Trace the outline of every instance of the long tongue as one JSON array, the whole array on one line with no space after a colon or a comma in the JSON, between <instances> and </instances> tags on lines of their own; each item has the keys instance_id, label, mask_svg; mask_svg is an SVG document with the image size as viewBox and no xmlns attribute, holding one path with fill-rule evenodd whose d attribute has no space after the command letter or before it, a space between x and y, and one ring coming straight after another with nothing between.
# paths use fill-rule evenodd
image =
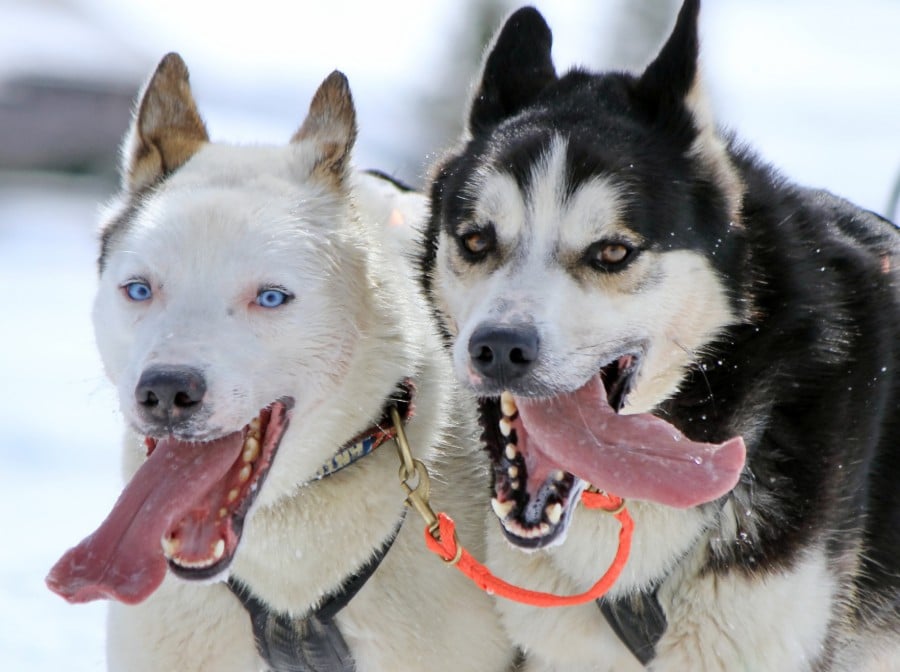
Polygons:
<instances>
[{"instance_id":1,"label":"long tongue","mask_svg":"<svg viewBox=\"0 0 900 672\"><path fill-rule=\"evenodd\" d=\"M50 571L46 580L48 587L72 603L111 598L130 604L141 602L157 589L164 578L167 566L160 542L161 536L202 501L210 489L228 473L241 449L242 435L238 432L213 442L200 444L179 442L173 439L162 440L127 485L108 516L97 530L63 555Z\"/></svg>"},{"instance_id":2,"label":"long tongue","mask_svg":"<svg viewBox=\"0 0 900 672\"><path fill-rule=\"evenodd\" d=\"M694 442L669 423L651 414L619 415L609 406L602 381L598 375L584 387L572 393L549 399L515 398L524 431L529 459L547 469L562 469L601 489L622 497L652 501L678 508L686 508L716 499L729 491L736 485L745 461L746 452L743 440L739 435L721 444Z\"/></svg>"}]
</instances>

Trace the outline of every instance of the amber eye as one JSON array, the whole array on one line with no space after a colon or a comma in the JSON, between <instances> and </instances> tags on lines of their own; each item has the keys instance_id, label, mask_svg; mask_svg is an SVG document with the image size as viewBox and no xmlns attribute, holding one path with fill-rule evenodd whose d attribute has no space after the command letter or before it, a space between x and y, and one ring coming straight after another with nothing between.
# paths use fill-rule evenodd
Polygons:
<instances>
[{"instance_id":1,"label":"amber eye","mask_svg":"<svg viewBox=\"0 0 900 672\"><path fill-rule=\"evenodd\" d=\"M601 263L608 264L617 264L625 260L629 252L629 248L622 244L612 243L603 246L599 252L598 259Z\"/></svg>"},{"instance_id":2,"label":"amber eye","mask_svg":"<svg viewBox=\"0 0 900 672\"><path fill-rule=\"evenodd\" d=\"M458 239L464 254L472 260L478 260L485 256L495 246L495 236L492 227L489 226L485 228L474 230L462 234Z\"/></svg>"},{"instance_id":3,"label":"amber eye","mask_svg":"<svg viewBox=\"0 0 900 672\"><path fill-rule=\"evenodd\" d=\"M463 243L468 251L474 254L480 254L487 250L489 244L487 238L480 232L475 232L469 234L463 238Z\"/></svg>"},{"instance_id":4,"label":"amber eye","mask_svg":"<svg viewBox=\"0 0 900 672\"><path fill-rule=\"evenodd\" d=\"M634 253L634 249L628 243L609 241L599 241L588 248L586 255L586 261L596 268L608 271L617 270L633 257Z\"/></svg>"}]
</instances>

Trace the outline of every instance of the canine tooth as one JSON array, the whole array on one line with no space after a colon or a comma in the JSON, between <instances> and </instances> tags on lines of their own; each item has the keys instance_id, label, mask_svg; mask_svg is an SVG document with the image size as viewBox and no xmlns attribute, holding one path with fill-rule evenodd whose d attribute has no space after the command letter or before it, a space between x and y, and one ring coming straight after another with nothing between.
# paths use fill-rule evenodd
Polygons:
<instances>
[{"instance_id":1,"label":"canine tooth","mask_svg":"<svg viewBox=\"0 0 900 672\"><path fill-rule=\"evenodd\" d=\"M545 513L550 524L555 525L561 520L563 509L562 505L558 502L549 505L545 510Z\"/></svg>"},{"instance_id":2,"label":"canine tooth","mask_svg":"<svg viewBox=\"0 0 900 672\"><path fill-rule=\"evenodd\" d=\"M503 414L508 417L514 416L517 411L517 407L512 394L508 391L502 391L500 398L501 410Z\"/></svg>"},{"instance_id":3,"label":"canine tooth","mask_svg":"<svg viewBox=\"0 0 900 672\"><path fill-rule=\"evenodd\" d=\"M513 460L518 456L518 452L514 444L507 444L505 450L505 455L508 460Z\"/></svg>"},{"instance_id":4,"label":"canine tooth","mask_svg":"<svg viewBox=\"0 0 900 672\"><path fill-rule=\"evenodd\" d=\"M249 479L252 473L252 468L250 464L245 464L241 469L238 475L239 482L244 483Z\"/></svg>"},{"instance_id":5,"label":"canine tooth","mask_svg":"<svg viewBox=\"0 0 900 672\"><path fill-rule=\"evenodd\" d=\"M515 479L518 475L518 467L514 465L512 465L508 468L507 472L509 476L511 479Z\"/></svg>"},{"instance_id":6,"label":"canine tooth","mask_svg":"<svg viewBox=\"0 0 900 672\"><path fill-rule=\"evenodd\" d=\"M510 434L512 428L510 422L504 417L499 420L499 426L501 433L504 437L508 437Z\"/></svg>"},{"instance_id":7,"label":"canine tooth","mask_svg":"<svg viewBox=\"0 0 900 672\"><path fill-rule=\"evenodd\" d=\"M258 456L260 452L260 444L258 440L252 436L248 436L244 443L244 449L242 456L243 461L248 463L254 461Z\"/></svg>"},{"instance_id":8,"label":"canine tooth","mask_svg":"<svg viewBox=\"0 0 900 672\"><path fill-rule=\"evenodd\" d=\"M220 538L216 543L213 548L213 557L216 561L223 557L225 549L225 540Z\"/></svg>"},{"instance_id":9,"label":"canine tooth","mask_svg":"<svg viewBox=\"0 0 900 672\"><path fill-rule=\"evenodd\" d=\"M172 558L176 556L180 548L180 541L176 538L172 538L165 536L160 539L164 556L168 558Z\"/></svg>"},{"instance_id":10,"label":"canine tooth","mask_svg":"<svg viewBox=\"0 0 900 672\"><path fill-rule=\"evenodd\" d=\"M491 500L491 505L494 512L498 518L502 520L508 517L508 516L515 506L514 500L508 500L501 503L495 496Z\"/></svg>"},{"instance_id":11,"label":"canine tooth","mask_svg":"<svg viewBox=\"0 0 900 672\"><path fill-rule=\"evenodd\" d=\"M227 501L230 503L236 501L239 495L239 488L233 488L228 492L227 497Z\"/></svg>"}]
</instances>

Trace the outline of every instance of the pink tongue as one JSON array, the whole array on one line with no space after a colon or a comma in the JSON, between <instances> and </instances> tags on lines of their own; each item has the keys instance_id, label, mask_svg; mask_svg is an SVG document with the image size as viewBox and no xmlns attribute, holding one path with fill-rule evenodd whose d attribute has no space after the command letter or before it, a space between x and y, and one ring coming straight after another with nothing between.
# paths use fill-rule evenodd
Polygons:
<instances>
[{"instance_id":1,"label":"pink tongue","mask_svg":"<svg viewBox=\"0 0 900 672\"><path fill-rule=\"evenodd\" d=\"M213 442L201 444L179 442L172 439L162 440L127 485L107 518L96 531L66 553L52 568L46 580L48 587L73 604L108 597L130 604L142 602L159 586L165 576L167 565L160 543L161 536L201 502L208 491L228 473L241 449L242 435L238 432Z\"/></svg>"},{"instance_id":2,"label":"pink tongue","mask_svg":"<svg viewBox=\"0 0 900 672\"><path fill-rule=\"evenodd\" d=\"M542 470L562 469L599 488L621 497L652 501L674 507L685 508L713 500L728 492L736 485L745 461L745 446L742 438L738 436L718 445L691 441L672 425L651 414L617 415L607 402L605 389L598 375L582 388L572 393L549 399L516 398L520 421L524 429L526 445L521 445L529 462Z\"/></svg>"}]
</instances>

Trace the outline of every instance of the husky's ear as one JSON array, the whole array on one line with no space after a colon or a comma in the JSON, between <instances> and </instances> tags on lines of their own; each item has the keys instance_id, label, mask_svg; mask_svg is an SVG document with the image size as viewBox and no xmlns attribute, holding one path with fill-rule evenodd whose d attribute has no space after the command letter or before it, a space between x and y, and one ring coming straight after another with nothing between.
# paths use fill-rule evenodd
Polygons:
<instances>
[{"instance_id":1,"label":"husky's ear","mask_svg":"<svg viewBox=\"0 0 900 672\"><path fill-rule=\"evenodd\" d=\"M685 0L679 12L673 31L657 56L640 77L635 90L637 97L656 119L671 130L689 133L702 132L714 125L708 101L703 90L698 66L699 48L698 24L700 0Z\"/></svg>"},{"instance_id":2,"label":"husky's ear","mask_svg":"<svg viewBox=\"0 0 900 672\"><path fill-rule=\"evenodd\" d=\"M515 114L532 102L543 89L557 79L551 55L552 34L542 15L534 7L524 7L511 14L495 36L484 60L479 83L474 91L468 114L468 130L472 136L489 129L504 119Z\"/></svg>"},{"instance_id":3,"label":"husky's ear","mask_svg":"<svg viewBox=\"0 0 900 672\"><path fill-rule=\"evenodd\" d=\"M125 190L134 193L153 184L185 163L209 138L205 125L200 116L190 88L188 68L177 53L169 53L161 61L145 87L136 110L133 121L122 150L122 185Z\"/></svg>"},{"instance_id":4,"label":"husky's ear","mask_svg":"<svg viewBox=\"0 0 900 672\"><path fill-rule=\"evenodd\" d=\"M703 88L699 65L699 22L700 0L685 0L679 12L673 31L655 59L646 69L638 81L636 89L637 96L663 126L671 132L684 135L689 142L689 152L706 166L711 178L721 189L733 218L737 219L743 192L743 186L731 162L724 142L717 132L710 103Z\"/></svg>"},{"instance_id":5,"label":"husky's ear","mask_svg":"<svg viewBox=\"0 0 900 672\"><path fill-rule=\"evenodd\" d=\"M312 174L332 182L338 186L343 184L349 162L349 157L357 136L356 113L348 81L345 75L336 69L321 84L312 99L307 117L300 128L291 139L292 143L307 142L312 143L315 153Z\"/></svg>"},{"instance_id":6,"label":"husky's ear","mask_svg":"<svg viewBox=\"0 0 900 672\"><path fill-rule=\"evenodd\" d=\"M697 82L699 47L698 24L700 0L685 0L679 12L673 31L655 59L645 70L638 83L638 91L649 98L654 98L661 104L680 104L686 99Z\"/></svg>"}]
</instances>

